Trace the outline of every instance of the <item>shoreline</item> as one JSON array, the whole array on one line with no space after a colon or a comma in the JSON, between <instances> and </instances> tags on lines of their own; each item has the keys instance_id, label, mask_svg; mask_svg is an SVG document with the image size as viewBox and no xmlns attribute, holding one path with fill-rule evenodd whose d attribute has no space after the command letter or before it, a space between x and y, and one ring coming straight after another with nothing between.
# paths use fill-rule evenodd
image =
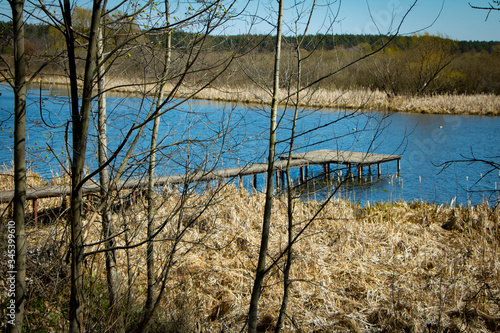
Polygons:
<instances>
[{"instance_id":1,"label":"shoreline","mask_svg":"<svg viewBox=\"0 0 500 333\"><path fill-rule=\"evenodd\" d=\"M400 96L390 97L382 91L371 91L366 89L332 90L322 88L303 92L304 98L308 102L300 103L300 107L333 109L368 110L383 112L397 112L431 114L495 116L500 116L500 96L492 94L462 95L458 94L452 94L421 96ZM270 98L264 92L253 87L209 87L194 95L192 99L222 102L263 105L270 104ZM152 90L153 85L113 78L108 80L109 90L115 93L146 95ZM60 76L44 76L35 79L31 84L42 84L50 86L68 86L67 78ZM190 87L184 86L177 95L181 98L191 95L198 87L194 86ZM282 91L279 100L284 101L286 97Z\"/></svg>"}]
</instances>

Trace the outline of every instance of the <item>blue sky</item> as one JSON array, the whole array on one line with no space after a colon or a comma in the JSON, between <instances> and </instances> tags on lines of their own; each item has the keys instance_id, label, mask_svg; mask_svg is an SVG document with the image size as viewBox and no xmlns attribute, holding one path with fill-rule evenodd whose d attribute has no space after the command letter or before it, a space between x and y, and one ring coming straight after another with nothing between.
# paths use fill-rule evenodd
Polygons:
<instances>
[{"instance_id":1,"label":"blue sky","mask_svg":"<svg viewBox=\"0 0 500 333\"><path fill-rule=\"evenodd\" d=\"M406 17L399 33L407 34L428 32L433 35L439 35L456 40L500 41L500 11L492 12L487 21L485 21L488 11L473 9L468 3L479 6L488 6L488 0L418 0L416 5ZM414 2L414 0L336 0L316 0L318 7L310 31L312 33L324 27L326 21L330 22L335 19L331 30L336 34L384 34L394 32L397 26ZM265 9L269 7L269 3L276 3L276 0L267 0L261 1L251 0L250 9L256 10L258 4L259 8L258 13L265 16ZM296 9L286 8L300 0L285 0L285 21L294 22L292 17ZM257 33L268 33L270 25L259 25L252 30ZM242 24L236 27L237 32L245 32L245 28ZM306 6L311 4L313 0L306 0L300 4ZM293 23L287 26L293 29ZM333 3L326 7L325 3Z\"/></svg>"},{"instance_id":2,"label":"blue sky","mask_svg":"<svg viewBox=\"0 0 500 333\"><path fill-rule=\"evenodd\" d=\"M486 5L488 1L482 0L420 0L404 22L401 33L410 33L432 25L424 30L434 35L438 34L457 40L500 40L500 12L493 12L485 23L487 11L473 9L469 6L469 2L475 5ZM374 0L348 0L342 2L338 19L339 23L334 25L335 31L339 33L376 33L375 21L382 32L386 32L390 27L390 20L394 13L396 18L401 18L414 1L403 0L390 1ZM370 6L373 20L370 17L367 2Z\"/></svg>"},{"instance_id":3,"label":"blue sky","mask_svg":"<svg viewBox=\"0 0 500 333\"><path fill-rule=\"evenodd\" d=\"M489 19L485 21L487 11L473 9L469 6L469 2L475 5L484 6L488 4L488 0L419 0L414 9L410 12L401 28L400 32L406 34L428 32L433 35L440 35L457 40L463 40L500 41L500 11L492 12ZM311 33L320 30L325 18L330 22L335 16L335 22L332 27L333 32L337 34L347 33L352 34L373 34L393 32L397 24L412 4L414 0L337 0L327 11L325 7L319 7L317 14L314 18ZM259 2L259 14L263 14L270 3L276 3L275 0L251 0L250 9L256 9ZM241 22L233 24L232 29L227 29L224 33L241 33L246 32L246 25ZM268 33L269 25L259 25L254 28L253 32L260 33ZM7 0L0 0L0 13L8 13L8 5ZM91 0L75 1L82 6L90 5ZM288 22L292 22L293 10L288 10ZM330 0L317 0L317 3L322 4L334 1ZM287 0L286 6L298 1ZM312 0L305 0L305 5L312 3ZM190 0L180 0L186 4ZM118 0L109 0L110 3Z\"/></svg>"},{"instance_id":4,"label":"blue sky","mask_svg":"<svg viewBox=\"0 0 500 333\"><path fill-rule=\"evenodd\" d=\"M406 17L399 33L407 34L428 32L433 35L439 35L457 40L491 40L500 41L500 11L492 12L486 22L487 11L474 9L469 6L469 2L475 5L483 6L487 5L487 0L418 0L417 4ZM333 32L337 34L347 33L352 34L384 34L394 32L397 26L414 2L414 0L341 0L330 6L330 18L336 15L332 28ZM319 24L324 22L325 12L325 8L320 8L313 23ZM332 0L315 0L319 4L328 2ZM305 0L310 4L313 0Z\"/></svg>"}]
</instances>

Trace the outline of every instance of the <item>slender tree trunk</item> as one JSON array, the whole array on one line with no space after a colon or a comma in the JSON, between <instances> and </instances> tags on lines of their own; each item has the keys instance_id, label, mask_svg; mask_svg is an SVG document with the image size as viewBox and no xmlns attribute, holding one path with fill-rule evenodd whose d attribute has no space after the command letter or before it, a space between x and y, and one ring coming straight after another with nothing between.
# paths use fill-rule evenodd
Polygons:
<instances>
[{"instance_id":1,"label":"slender tree trunk","mask_svg":"<svg viewBox=\"0 0 500 333\"><path fill-rule=\"evenodd\" d=\"M25 70L26 65L24 47L24 25L23 16L24 0L18 1L10 1L12 12L14 36L14 51L15 73L14 91L15 99L14 111L15 115L14 132L14 179L15 183L14 194L15 249L15 269L8 269L15 272L15 325L9 325L9 332L21 332L24 320L24 311L26 296L26 285L25 281L26 273L26 250L25 215L26 187L25 139L26 135L25 125L26 107L26 93Z\"/></svg>"},{"instance_id":2,"label":"slender tree trunk","mask_svg":"<svg viewBox=\"0 0 500 333\"><path fill-rule=\"evenodd\" d=\"M106 123L107 119L106 100L106 94L105 90L106 82L102 61L104 52L103 37L103 22L101 22L98 31L97 45L98 53L97 57L98 87L98 158L101 169L99 174L100 184L102 226L103 238L106 240L105 245L105 249L112 249L105 252L107 275L107 280L110 306L112 315L116 322L113 332L124 332L124 327L123 316L121 311L119 291L119 279L116 267L116 251L114 250L115 242L113 238L114 230L109 212L109 192L110 188L109 167L101 167L107 162L107 132Z\"/></svg>"},{"instance_id":3,"label":"slender tree trunk","mask_svg":"<svg viewBox=\"0 0 500 333\"><path fill-rule=\"evenodd\" d=\"M293 201L292 184L289 171L290 167L291 159L294 147L296 128L300 99L302 64L300 49L300 43L296 47L297 59L297 78L296 95L294 115L292 123L292 130L291 134L289 152L286 169L287 189L287 207L288 229L288 249L286 255L286 261L283 276L284 274L283 289L283 298L277 322L275 329L275 333L279 333L282 329L288 303L290 280L290 274L292 262L293 232Z\"/></svg>"},{"instance_id":4,"label":"slender tree trunk","mask_svg":"<svg viewBox=\"0 0 500 333\"><path fill-rule=\"evenodd\" d=\"M264 278L266 266L266 259L269 239L270 227L271 213L273 201L274 189L273 177L274 173L275 148L276 144L277 116L279 84L282 28L282 21L284 0L279 0L278 21L275 56L274 71L274 80L272 102L271 107L269 148L266 193L261 240L259 256L255 278L251 296L248 318L248 332L253 333L257 331L258 311L258 305L262 290L262 286Z\"/></svg>"},{"instance_id":5,"label":"slender tree trunk","mask_svg":"<svg viewBox=\"0 0 500 333\"><path fill-rule=\"evenodd\" d=\"M304 30L304 34L301 38L297 38L296 52L297 62L297 73L294 116L292 123L292 130L290 140L289 152L286 169L287 185L287 206L288 228L288 249L286 255L286 261L283 276L284 274L283 289L283 297L279 315L275 329L275 333L279 333L283 326L288 303L290 284L290 274L292 262L293 236L293 212L294 210L292 192L292 184L289 172L292 154L294 150L294 146L296 129L299 107L301 101L301 97L300 93L302 85L301 86L302 76L302 67L301 46L308 29L311 22L316 3L316 1L314 0L312 5L307 24Z\"/></svg>"},{"instance_id":6,"label":"slender tree trunk","mask_svg":"<svg viewBox=\"0 0 500 333\"><path fill-rule=\"evenodd\" d=\"M83 287L82 264L83 257L82 224L81 218L82 210L82 192L78 186L81 180L81 174L83 174L83 165L79 173L78 162L78 148L79 144L78 139L78 135L80 132L80 118L78 106L78 93L75 50L75 38L72 30L71 15L71 9L69 0L64 0L64 6L63 10L65 18L66 34L66 40L68 55L70 82L71 108L73 124L73 150L71 164L71 186L72 184L69 222L71 230L70 246L71 256L71 285L69 311L70 332L75 333L83 331L82 325L83 305L83 296L82 291Z\"/></svg>"},{"instance_id":7,"label":"slender tree trunk","mask_svg":"<svg viewBox=\"0 0 500 333\"><path fill-rule=\"evenodd\" d=\"M154 221L155 213L155 197L154 193L157 140L160 121L160 116L156 115L154 122L151 137L150 156L148 174L149 172L148 187L148 193L147 197L148 203L148 227L147 234L148 238L146 254L147 268L147 281L148 285L144 316L151 316L154 308L155 298L155 282L156 284L155 269L154 244L152 237L155 231L155 225ZM160 107L163 102L165 86L171 60L171 41L170 22L169 5L168 0L165 1L166 31L167 42L166 45L165 62L157 93L157 97L155 105L156 113L161 112Z\"/></svg>"},{"instance_id":8,"label":"slender tree trunk","mask_svg":"<svg viewBox=\"0 0 500 333\"><path fill-rule=\"evenodd\" d=\"M83 192L82 192L85 157L91 108L92 92L97 53L97 30L100 23L101 7L101 0L93 0L91 25L89 33L89 41L85 66L83 89L83 94L80 108L78 93L75 48L75 39L71 19L71 6L69 0L64 0L63 12L66 28L66 42L67 46L70 78L71 110L72 114L73 138L71 174L71 199L70 220L71 234L70 249L72 254L71 269L71 289L69 309L70 333L84 332L83 323L83 262L84 252L82 231L83 227L82 220L83 209L82 204Z\"/></svg>"},{"instance_id":9,"label":"slender tree trunk","mask_svg":"<svg viewBox=\"0 0 500 333\"><path fill-rule=\"evenodd\" d=\"M154 194L156 154L158 130L159 126L160 117L155 117L151 137L151 148L148 172L148 190L147 194L148 208L148 214L147 237L148 237L146 253L147 275L147 294L145 307L144 311L145 315L149 315L152 311L154 303L155 293L155 268L154 245L153 236L155 228L154 215L155 217L155 196ZM163 94L162 88L158 97L159 101Z\"/></svg>"}]
</instances>

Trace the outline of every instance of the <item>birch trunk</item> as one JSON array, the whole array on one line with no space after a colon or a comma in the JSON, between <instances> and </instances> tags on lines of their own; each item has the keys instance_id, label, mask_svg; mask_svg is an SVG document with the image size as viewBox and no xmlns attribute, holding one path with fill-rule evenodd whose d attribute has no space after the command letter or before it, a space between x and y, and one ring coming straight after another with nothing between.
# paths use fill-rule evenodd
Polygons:
<instances>
[{"instance_id":1,"label":"birch trunk","mask_svg":"<svg viewBox=\"0 0 500 333\"><path fill-rule=\"evenodd\" d=\"M154 244L152 237L155 231L155 225L154 221L155 215L155 192L154 194L155 178L156 154L158 133L161 116L155 115L151 138L149 167L148 170L148 191L147 195L148 207L148 227L147 234L148 238L146 254L147 270L147 292L146 303L144 313L144 323L150 321L147 317L151 316L154 309L155 297L155 282L156 284L155 269ZM161 111L160 108L163 102L165 87L166 82L171 60L171 42L170 21L169 4L167 0L165 2L166 30L167 40L166 47L164 68L160 79L155 106L155 111L158 115Z\"/></svg>"},{"instance_id":2,"label":"birch trunk","mask_svg":"<svg viewBox=\"0 0 500 333\"><path fill-rule=\"evenodd\" d=\"M116 251L114 250L115 242L113 238L114 230L109 212L109 192L110 184L109 167L104 165L108 159L107 152L107 126L106 128L107 115L106 92L105 93L106 80L102 62L104 53L103 36L103 23L101 18L101 23L98 28L97 49L98 53L96 62L98 77L97 88L98 86L98 161L100 169L99 176L101 201L100 206L101 210L103 238L106 240L103 246L108 250L105 254L108 291L109 302L112 314L116 316L116 325L113 330L115 332L124 332L124 325L123 318L120 307L119 283L119 278L116 266Z\"/></svg>"},{"instance_id":3,"label":"birch trunk","mask_svg":"<svg viewBox=\"0 0 500 333\"><path fill-rule=\"evenodd\" d=\"M282 30L282 21L284 0L279 0L278 23L276 41L276 49L275 53L273 90L270 119L269 140L269 146L267 180L266 195L263 220L261 240L259 256L255 278L251 296L248 318L248 333L254 333L257 331L258 312L258 305L262 290L262 286L266 268L266 260L269 238L270 230L271 212L273 203L274 187L273 179L274 171L275 151L276 141L277 119L279 84Z\"/></svg>"}]
</instances>

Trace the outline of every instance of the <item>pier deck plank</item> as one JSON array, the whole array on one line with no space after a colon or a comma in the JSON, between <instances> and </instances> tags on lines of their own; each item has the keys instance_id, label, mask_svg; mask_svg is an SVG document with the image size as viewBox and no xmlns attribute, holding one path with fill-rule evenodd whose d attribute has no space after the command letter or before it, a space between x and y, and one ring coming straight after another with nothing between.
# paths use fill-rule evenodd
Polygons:
<instances>
[{"instance_id":1,"label":"pier deck plank","mask_svg":"<svg viewBox=\"0 0 500 333\"><path fill-rule=\"evenodd\" d=\"M389 155L348 151L328 150L319 150L300 153L295 153L291 155L293 159L306 160L310 161L310 164L317 164L330 163L345 164L349 163L354 164L367 165L381 163L401 159L401 155ZM280 157L282 159L286 159L287 155Z\"/></svg>"},{"instance_id":2,"label":"pier deck plank","mask_svg":"<svg viewBox=\"0 0 500 333\"><path fill-rule=\"evenodd\" d=\"M312 165L332 163L341 164L356 164L362 167L366 165L377 164L401 159L400 155L388 155L347 151L327 150L318 150L300 153L295 153L291 155L290 168ZM160 186L199 182L261 174L267 172L268 163L257 163L244 166L213 170L209 171L201 171L185 174L156 177L155 182L155 186ZM49 185L40 187L27 189L26 200L32 200L70 195L70 185ZM124 189L145 188L148 183L147 177L140 179L129 179L123 180L114 186L114 189ZM282 155L274 164L274 171L280 171L286 169L288 155ZM0 192L0 202L10 202L14 194L14 190L9 190ZM94 193L99 191L99 186L95 184L90 184L83 187L84 194Z\"/></svg>"}]
</instances>

